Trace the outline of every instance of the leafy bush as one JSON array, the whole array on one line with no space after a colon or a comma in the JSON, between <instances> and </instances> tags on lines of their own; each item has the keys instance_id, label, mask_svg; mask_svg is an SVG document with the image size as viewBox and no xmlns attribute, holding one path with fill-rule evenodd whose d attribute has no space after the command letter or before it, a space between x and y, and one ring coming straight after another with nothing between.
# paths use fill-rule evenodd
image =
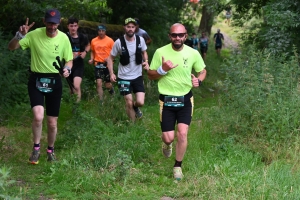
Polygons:
<instances>
[{"instance_id":1,"label":"leafy bush","mask_svg":"<svg viewBox=\"0 0 300 200\"><path fill-rule=\"evenodd\" d=\"M281 139L286 139L293 134L298 133L300 113L298 111L300 104L299 91L299 71L298 54L288 60L283 56L275 56L268 51L258 52L251 48L244 55L236 56L228 60L226 64L226 79L223 84L224 94L221 96L220 103L221 108L220 121L226 124L227 130L242 134L254 134L260 137L264 137L268 140L275 142Z\"/></svg>"},{"instance_id":2,"label":"leafy bush","mask_svg":"<svg viewBox=\"0 0 300 200\"><path fill-rule=\"evenodd\" d=\"M2 32L0 30L0 50L1 48L0 55L1 65L0 72L1 76L0 85L1 90L0 91L0 96L1 106L0 108L4 108L10 106L21 103L28 102L29 100L27 93L28 70L30 66L30 60L29 51L23 51L19 49L15 51L9 51L7 46L9 42L9 40L3 36Z\"/></svg>"},{"instance_id":3,"label":"leafy bush","mask_svg":"<svg viewBox=\"0 0 300 200\"><path fill-rule=\"evenodd\" d=\"M10 169L4 166L3 165L0 169L0 198L14 200L21 200L21 198L16 197L12 197L7 194L6 193L6 188L10 186L12 184L16 182L12 180L10 180Z\"/></svg>"}]
</instances>

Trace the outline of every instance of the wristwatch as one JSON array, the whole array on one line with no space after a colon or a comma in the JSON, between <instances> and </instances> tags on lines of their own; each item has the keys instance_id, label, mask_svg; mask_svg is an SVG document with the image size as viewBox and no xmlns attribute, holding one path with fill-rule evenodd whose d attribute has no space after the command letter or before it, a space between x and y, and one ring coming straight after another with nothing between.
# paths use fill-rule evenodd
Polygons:
<instances>
[{"instance_id":1,"label":"wristwatch","mask_svg":"<svg viewBox=\"0 0 300 200\"><path fill-rule=\"evenodd\" d=\"M198 79L199 87L201 85L202 81Z\"/></svg>"}]
</instances>

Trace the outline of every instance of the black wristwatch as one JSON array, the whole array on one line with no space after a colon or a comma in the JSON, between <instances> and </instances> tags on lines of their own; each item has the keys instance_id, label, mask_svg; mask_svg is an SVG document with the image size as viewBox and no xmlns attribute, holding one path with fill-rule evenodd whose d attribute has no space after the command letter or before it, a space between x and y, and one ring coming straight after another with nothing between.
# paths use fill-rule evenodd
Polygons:
<instances>
[{"instance_id":1,"label":"black wristwatch","mask_svg":"<svg viewBox=\"0 0 300 200\"><path fill-rule=\"evenodd\" d=\"M198 79L199 87L201 85L202 81Z\"/></svg>"}]
</instances>

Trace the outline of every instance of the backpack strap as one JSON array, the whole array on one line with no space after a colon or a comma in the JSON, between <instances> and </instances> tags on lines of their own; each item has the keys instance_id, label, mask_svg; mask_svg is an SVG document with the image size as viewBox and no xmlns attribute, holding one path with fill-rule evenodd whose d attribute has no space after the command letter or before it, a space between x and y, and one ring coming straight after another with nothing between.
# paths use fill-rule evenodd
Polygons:
<instances>
[{"instance_id":1,"label":"backpack strap","mask_svg":"<svg viewBox=\"0 0 300 200\"><path fill-rule=\"evenodd\" d=\"M135 55L136 59L136 64L138 65L142 63L142 58L143 60L142 55L141 44L140 40L140 36L136 35L135 34L136 38L136 51Z\"/></svg>"},{"instance_id":2,"label":"backpack strap","mask_svg":"<svg viewBox=\"0 0 300 200\"><path fill-rule=\"evenodd\" d=\"M129 64L130 60L130 58L127 46L125 40L124 36L121 36L119 39L121 43L121 52L122 50L120 57L120 63L124 66Z\"/></svg>"}]
</instances>

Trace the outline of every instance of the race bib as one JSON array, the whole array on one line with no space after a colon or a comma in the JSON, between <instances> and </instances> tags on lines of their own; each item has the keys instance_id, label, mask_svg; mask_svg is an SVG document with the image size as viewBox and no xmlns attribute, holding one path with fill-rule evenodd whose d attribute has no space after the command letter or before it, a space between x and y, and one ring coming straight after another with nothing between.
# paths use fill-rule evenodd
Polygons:
<instances>
[{"instance_id":1,"label":"race bib","mask_svg":"<svg viewBox=\"0 0 300 200\"><path fill-rule=\"evenodd\" d=\"M101 69L105 69L107 67L103 64L98 64L97 63L96 68Z\"/></svg>"},{"instance_id":2,"label":"race bib","mask_svg":"<svg viewBox=\"0 0 300 200\"><path fill-rule=\"evenodd\" d=\"M120 92L126 92L130 91L130 82L128 81L118 81L119 88Z\"/></svg>"},{"instance_id":3,"label":"race bib","mask_svg":"<svg viewBox=\"0 0 300 200\"><path fill-rule=\"evenodd\" d=\"M183 107L184 105L184 96L165 96L164 101L164 106L171 107Z\"/></svg>"},{"instance_id":4,"label":"race bib","mask_svg":"<svg viewBox=\"0 0 300 200\"><path fill-rule=\"evenodd\" d=\"M36 83L36 88L40 91L45 93L49 93L53 91L53 87L55 83L55 79L53 78L37 78Z\"/></svg>"}]
</instances>

